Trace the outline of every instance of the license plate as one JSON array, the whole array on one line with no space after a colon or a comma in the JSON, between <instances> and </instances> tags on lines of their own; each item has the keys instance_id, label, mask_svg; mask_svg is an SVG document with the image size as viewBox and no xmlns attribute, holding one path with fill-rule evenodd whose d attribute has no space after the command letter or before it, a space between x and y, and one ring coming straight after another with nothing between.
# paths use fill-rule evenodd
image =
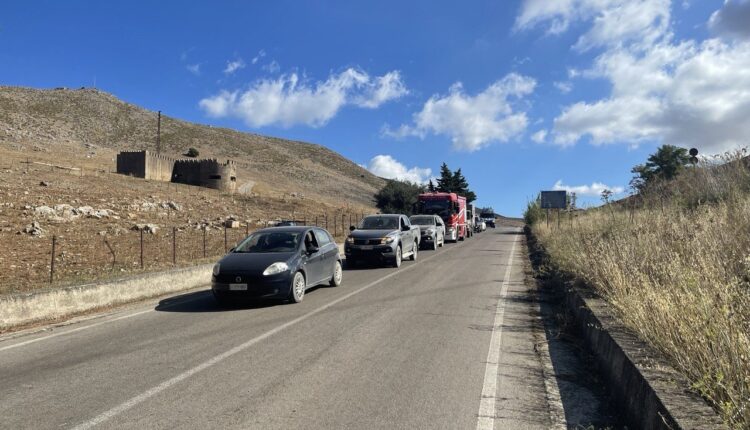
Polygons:
<instances>
[{"instance_id":1,"label":"license plate","mask_svg":"<svg viewBox=\"0 0 750 430\"><path fill-rule=\"evenodd\" d=\"M363 250L372 250L373 248L373 246L371 245L364 245L360 246L360 249Z\"/></svg>"},{"instance_id":2,"label":"license plate","mask_svg":"<svg viewBox=\"0 0 750 430\"><path fill-rule=\"evenodd\" d=\"M229 290L234 291L246 291L248 288L247 284L229 284Z\"/></svg>"}]
</instances>

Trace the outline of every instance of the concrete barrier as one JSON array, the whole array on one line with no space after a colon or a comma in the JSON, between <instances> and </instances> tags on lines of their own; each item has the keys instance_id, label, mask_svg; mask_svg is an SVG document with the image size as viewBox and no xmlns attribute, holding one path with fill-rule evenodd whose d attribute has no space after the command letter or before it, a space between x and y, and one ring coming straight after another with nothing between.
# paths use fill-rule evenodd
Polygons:
<instances>
[{"instance_id":1,"label":"concrete barrier","mask_svg":"<svg viewBox=\"0 0 750 430\"><path fill-rule=\"evenodd\" d=\"M100 308L118 305L143 299L210 285L213 263L159 272L139 275L116 280L80 285L29 293L14 294L0 298L0 332L9 329L42 321L56 320Z\"/></svg>"}]
</instances>

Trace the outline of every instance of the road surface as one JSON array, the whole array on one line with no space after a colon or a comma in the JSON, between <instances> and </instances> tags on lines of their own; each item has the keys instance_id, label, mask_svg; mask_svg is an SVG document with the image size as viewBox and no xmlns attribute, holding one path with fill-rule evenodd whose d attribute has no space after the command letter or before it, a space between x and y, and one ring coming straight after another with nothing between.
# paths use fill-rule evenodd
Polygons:
<instances>
[{"instance_id":1,"label":"road surface","mask_svg":"<svg viewBox=\"0 0 750 430\"><path fill-rule=\"evenodd\" d=\"M228 310L219 309L205 289L39 332L0 338L0 427L9 429L164 428L323 429L333 428L448 429L564 428L576 405L560 401L559 381L544 349L545 330L540 328L539 305L533 298L535 288L524 284L526 253L520 229L497 228L436 251L422 251L417 262L405 262L401 268L366 268L345 271L342 287L310 290L301 304L260 305Z\"/></svg>"}]
</instances>

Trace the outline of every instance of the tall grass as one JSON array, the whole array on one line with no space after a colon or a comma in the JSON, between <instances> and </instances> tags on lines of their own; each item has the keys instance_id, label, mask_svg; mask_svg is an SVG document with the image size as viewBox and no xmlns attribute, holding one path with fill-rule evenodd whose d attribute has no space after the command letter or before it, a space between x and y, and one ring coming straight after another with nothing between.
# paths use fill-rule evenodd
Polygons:
<instances>
[{"instance_id":1,"label":"tall grass","mask_svg":"<svg viewBox=\"0 0 750 430\"><path fill-rule=\"evenodd\" d=\"M686 170L675 182L652 187L630 203L599 208L580 214L572 224L564 223L560 230L537 223L534 230L556 264L594 286L612 305L621 320L648 342L661 351L691 380L693 387L712 403L730 426L737 428L750 428L750 173L740 156L732 156L721 166L707 164Z\"/></svg>"}]
</instances>

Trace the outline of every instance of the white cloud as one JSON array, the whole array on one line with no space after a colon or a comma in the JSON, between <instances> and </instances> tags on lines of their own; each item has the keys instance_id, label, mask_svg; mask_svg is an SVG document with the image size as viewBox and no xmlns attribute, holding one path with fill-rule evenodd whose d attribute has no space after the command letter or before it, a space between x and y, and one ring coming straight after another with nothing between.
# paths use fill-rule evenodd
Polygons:
<instances>
[{"instance_id":1,"label":"white cloud","mask_svg":"<svg viewBox=\"0 0 750 430\"><path fill-rule=\"evenodd\" d=\"M750 38L750 0L725 0L723 7L712 14L709 21L709 28L719 34L746 39Z\"/></svg>"},{"instance_id":2,"label":"white cloud","mask_svg":"<svg viewBox=\"0 0 750 430\"><path fill-rule=\"evenodd\" d=\"M661 37L668 27L670 15L670 0L525 0L515 23L515 29L522 30L533 28L543 23L547 23L547 33L553 35L565 32L571 24L581 21L593 21L592 27L580 36L573 48L583 51L596 47L618 45L625 42L637 41L646 45L652 43Z\"/></svg>"},{"instance_id":3,"label":"white cloud","mask_svg":"<svg viewBox=\"0 0 750 430\"><path fill-rule=\"evenodd\" d=\"M545 142L547 135L547 130L542 129L532 134L531 138L535 143L539 143L540 144Z\"/></svg>"},{"instance_id":4,"label":"white cloud","mask_svg":"<svg viewBox=\"0 0 750 430\"><path fill-rule=\"evenodd\" d=\"M279 72L281 68L279 64L276 60L272 60L271 62L263 66L262 69L266 71L271 74L275 74Z\"/></svg>"},{"instance_id":5,"label":"white cloud","mask_svg":"<svg viewBox=\"0 0 750 430\"><path fill-rule=\"evenodd\" d=\"M699 148L702 153L719 152L750 144L750 90L750 41L710 39L703 42L688 41L674 42L669 24L669 2L662 0L624 2L620 0L568 0L547 8L530 8L535 1L527 0L517 21L518 28L527 28L547 22L553 27L578 21L590 22L590 28L578 40L574 49L586 49L597 46L605 47L590 69L576 72L568 76L608 80L612 87L609 97L593 101L581 101L565 107L554 121L554 143L570 146L587 136L593 144L624 143L633 146L647 141ZM722 18L711 18L717 27ZM595 3L601 7L592 12ZM727 2L720 13L728 9ZM604 22L611 23L605 30Z\"/></svg>"},{"instance_id":6,"label":"white cloud","mask_svg":"<svg viewBox=\"0 0 750 430\"><path fill-rule=\"evenodd\" d=\"M335 116L342 107L349 105L370 108L375 108L404 94L406 90L398 72L392 72L380 77L371 77L363 71L350 68L338 74L332 75L325 81L310 83L303 80L295 73L280 76L276 79L263 79L253 82L246 91L230 91L224 90L199 102L200 107L211 117L238 117L251 127L261 127L271 125L279 125L285 127L302 124L314 127L323 126ZM401 88L402 92L381 89L383 85Z\"/></svg>"},{"instance_id":7,"label":"white cloud","mask_svg":"<svg viewBox=\"0 0 750 430\"><path fill-rule=\"evenodd\" d=\"M195 64L190 64L186 66L187 70L194 75L199 76L201 73L200 66L202 65L199 63Z\"/></svg>"},{"instance_id":8,"label":"white cloud","mask_svg":"<svg viewBox=\"0 0 750 430\"><path fill-rule=\"evenodd\" d=\"M518 135L526 129L529 120L524 112L516 112L508 99L512 97L519 99L533 92L537 81L531 78L511 73L474 96L466 94L461 83L457 83L451 86L447 95L433 95L424 105L421 111L413 114L413 125L401 125L397 130L391 130L387 126L383 129L384 134L396 137L415 136L424 138L429 134L450 136L455 149L469 151L476 151L494 142L505 142Z\"/></svg>"},{"instance_id":9,"label":"white cloud","mask_svg":"<svg viewBox=\"0 0 750 430\"><path fill-rule=\"evenodd\" d=\"M390 100L397 99L409 93L403 82L399 71L392 71L382 76L374 78L367 86L365 91L354 101L358 106L368 108L376 108Z\"/></svg>"},{"instance_id":10,"label":"white cloud","mask_svg":"<svg viewBox=\"0 0 750 430\"><path fill-rule=\"evenodd\" d=\"M573 88L573 84L569 81L557 81L552 84L561 92L561 93L566 94L571 92Z\"/></svg>"},{"instance_id":11,"label":"white cloud","mask_svg":"<svg viewBox=\"0 0 750 430\"><path fill-rule=\"evenodd\" d=\"M227 64L223 72L223 73L228 75L232 74L238 70L239 70L246 67L244 61L240 58L237 59L232 61L227 61Z\"/></svg>"},{"instance_id":12,"label":"white cloud","mask_svg":"<svg viewBox=\"0 0 750 430\"><path fill-rule=\"evenodd\" d=\"M428 168L411 167L410 169L389 155L377 155L371 159L367 167L370 172L378 176L385 178L403 180L421 184L427 183L431 177L432 171Z\"/></svg>"},{"instance_id":13,"label":"white cloud","mask_svg":"<svg viewBox=\"0 0 750 430\"><path fill-rule=\"evenodd\" d=\"M559 179L553 186L553 190L558 191L566 191L570 193L574 193L578 196L600 197L603 190L609 190L613 192L613 194L620 194L625 191L624 187L618 186L609 186L599 182L594 182L590 185L584 185L572 186L566 185Z\"/></svg>"},{"instance_id":14,"label":"white cloud","mask_svg":"<svg viewBox=\"0 0 750 430\"><path fill-rule=\"evenodd\" d=\"M259 60L266 56L266 52L265 51L261 49L256 56L252 58L251 62L252 64L256 64Z\"/></svg>"}]
</instances>

